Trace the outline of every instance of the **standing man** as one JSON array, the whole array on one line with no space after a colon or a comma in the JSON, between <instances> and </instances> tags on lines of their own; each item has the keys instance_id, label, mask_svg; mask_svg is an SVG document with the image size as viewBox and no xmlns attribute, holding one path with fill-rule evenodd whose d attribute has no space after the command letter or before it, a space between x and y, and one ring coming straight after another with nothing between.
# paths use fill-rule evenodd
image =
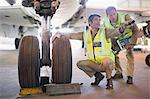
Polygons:
<instances>
[{"instance_id":1,"label":"standing man","mask_svg":"<svg viewBox=\"0 0 150 99\"><path fill-rule=\"evenodd\" d=\"M129 25L132 25L131 28L124 31L122 31L127 33L123 33L123 35L113 38L113 39L118 40L127 39L125 38L129 39L129 43L125 45L126 51L126 56L128 64L127 65L127 82L125 83L129 84L133 84L133 80L134 64L134 58L133 54L132 49L136 43L137 39L136 33L137 35L139 31L138 28L135 23ZM118 13L115 7L109 7L106 9L106 13L107 17L104 20L104 26L109 29L114 29L119 27L123 24L129 24L127 23L132 21L132 20L128 14L122 14ZM122 69L120 65L118 54L119 52L115 54L115 68L116 72L114 76L113 77L114 79L118 79L123 78L122 71ZM113 41L112 43L112 47L114 45Z\"/></svg>"},{"instance_id":2,"label":"standing man","mask_svg":"<svg viewBox=\"0 0 150 99\"><path fill-rule=\"evenodd\" d=\"M112 71L115 64L115 58L113 52L112 54L111 46L111 42L110 37L117 36L117 35L121 35L125 29L124 25L119 28L113 29L105 29L105 28L100 26L101 18L102 17L96 14L94 14L89 16L88 21L90 27L87 33L84 34L88 34L83 36L83 32L77 33L64 34L56 33L53 38L54 41L56 37L61 37L59 36L64 35L69 39L76 39L80 40L84 39L84 41L87 47L87 53L88 59L84 60L81 60L77 62L77 64L78 68L82 70L90 77L96 76L95 77L95 81L90 85L95 85L97 86L104 77L104 75L100 73L103 71L106 73L107 82L106 87L106 89L112 89L113 87L112 78L111 80L112 75Z\"/></svg>"}]
</instances>

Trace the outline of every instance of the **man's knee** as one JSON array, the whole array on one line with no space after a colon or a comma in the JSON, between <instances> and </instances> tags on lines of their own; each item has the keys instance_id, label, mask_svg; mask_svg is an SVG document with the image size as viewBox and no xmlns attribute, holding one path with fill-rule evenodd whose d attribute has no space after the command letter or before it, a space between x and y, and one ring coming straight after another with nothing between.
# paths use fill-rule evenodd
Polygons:
<instances>
[{"instance_id":1,"label":"man's knee","mask_svg":"<svg viewBox=\"0 0 150 99\"><path fill-rule=\"evenodd\" d=\"M80 69L84 68L85 64L83 60L81 60L77 62L77 67Z\"/></svg>"},{"instance_id":2,"label":"man's knee","mask_svg":"<svg viewBox=\"0 0 150 99\"><path fill-rule=\"evenodd\" d=\"M107 66L113 61L109 58L106 58L102 60L102 65Z\"/></svg>"},{"instance_id":3,"label":"man's knee","mask_svg":"<svg viewBox=\"0 0 150 99\"><path fill-rule=\"evenodd\" d=\"M81 67L81 63L83 62L79 61L77 63L77 67L80 68Z\"/></svg>"},{"instance_id":4,"label":"man's knee","mask_svg":"<svg viewBox=\"0 0 150 99\"><path fill-rule=\"evenodd\" d=\"M106 58L102 61L102 65L105 66L105 67L108 71L108 68L110 70L114 69L115 65L115 64L112 59L108 58Z\"/></svg>"},{"instance_id":5,"label":"man's knee","mask_svg":"<svg viewBox=\"0 0 150 99\"><path fill-rule=\"evenodd\" d=\"M133 61L134 61L134 58L133 53L127 52L126 57L128 60Z\"/></svg>"},{"instance_id":6,"label":"man's knee","mask_svg":"<svg viewBox=\"0 0 150 99\"><path fill-rule=\"evenodd\" d=\"M133 58L133 51L129 49L130 50L126 50L126 56L132 56Z\"/></svg>"}]
</instances>

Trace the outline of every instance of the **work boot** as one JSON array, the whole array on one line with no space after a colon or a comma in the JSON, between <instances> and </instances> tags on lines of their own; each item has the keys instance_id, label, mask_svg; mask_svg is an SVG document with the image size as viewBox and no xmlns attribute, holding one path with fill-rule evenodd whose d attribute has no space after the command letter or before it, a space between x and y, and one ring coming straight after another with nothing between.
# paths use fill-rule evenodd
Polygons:
<instances>
[{"instance_id":1,"label":"work boot","mask_svg":"<svg viewBox=\"0 0 150 99\"><path fill-rule=\"evenodd\" d=\"M111 78L114 79L123 79L123 77L122 73L115 73L115 75Z\"/></svg>"},{"instance_id":2,"label":"work boot","mask_svg":"<svg viewBox=\"0 0 150 99\"><path fill-rule=\"evenodd\" d=\"M126 83L129 84L133 84L133 78L130 76L129 75Z\"/></svg>"},{"instance_id":3,"label":"work boot","mask_svg":"<svg viewBox=\"0 0 150 99\"><path fill-rule=\"evenodd\" d=\"M92 84L91 82L91 85L96 85L97 86L104 77L104 75L99 72L97 72L93 75L95 76L95 80Z\"/></svg>"},{"instance_id":4,"label":"work boot","mask_svg":"<svg viewBox=\"0 0 150 99\"><path fill-rule=\"evenodd\" d=\"M112 78L108 79L107 80L106 89L113 89L113 85Z\"/></svg>"}]
</instances>

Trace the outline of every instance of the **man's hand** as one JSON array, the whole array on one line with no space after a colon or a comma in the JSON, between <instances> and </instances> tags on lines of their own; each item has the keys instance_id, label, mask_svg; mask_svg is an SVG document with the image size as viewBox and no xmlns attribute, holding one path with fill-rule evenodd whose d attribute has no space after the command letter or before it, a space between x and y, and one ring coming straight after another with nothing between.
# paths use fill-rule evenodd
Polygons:
<instances>
[{"instance_id":1,"label":"man's hand","mask_svg":"<svg viewBox=\"0 0 150 99\"><path fill-rule=\"evenodd\" d=\"M129 43L125 45L125 47L128 51L128 49L132 49L134 46L135 45Z\"/></svg>"},{"instance_id":2,"label":"man's hand","mask_svg":"<svg viewBox=\"0 0 150 99\"><path fill-rule=\"evenodd\" d=\"M120 33L124 33L125 29L132 29L133 28L133 24L127 25L126 23L122 23L121 27L119 29Z\"/></svg>"},{"instance_id":3,"label":"man's hand","mask_svg":"<svg viewBox=\"0 0 150 99\"><path fill-rule=\"evenodd\" d=\"M63 35L59 32L57 32L52 38L52 42L57 38L59 38Z\"/></svg>"},{"instance_id":4,"label":"man's hand","mask_svg":"<svg viewBox=\"0 0 150 99\"><path fill-rule=\"evenodd\" d=\"M144 34L143 30L140 30L136 35L137 38L139 38L143 36L144 36Z\"/></svg>"},{"instance_id":5,"label":"man's hand","mask_svg":"<svg viewBox=\"0 0 150 99\"><path fill-rule=\"evenodd\" d=\"M121 34L124 33L125 29L125 24L122 24L120 28L119 27L119 31Z\"/></svg>"},{"instance_id":6,"label":"man's hand","mask_svg":"<svg viewBox=\"0 0 150 99\"><path fill-rule=\"evenodd\" d=\"M129 29L133 30L135 25L134 23L132 24L130 24L122 23L121 28L120 26L119 30L121 34L125 32L124 31L127 29Z\"/></svg>"},{"instance_id":7,"label":"man's hand","mask_svg":"<svg viewBox=\"0 0 150 99\"><path fill-rule=\"evenodd\" d=\"M134 25L136 24L133 24L125 26L127 28L125 29L129 29L133 30L134 29Z\"/></svg>"},{"instance_id":8,"label":"man's hand","mask_svg":"<svg viewBox=\"0 0 150 99\"><path fill-rule=\"evenodd\" d=\"M128 29L133 29L135 25L136 25L134 20L128 20L130 21L126 21L124 24L127 30Z\"/></svg>"}]
</instances>

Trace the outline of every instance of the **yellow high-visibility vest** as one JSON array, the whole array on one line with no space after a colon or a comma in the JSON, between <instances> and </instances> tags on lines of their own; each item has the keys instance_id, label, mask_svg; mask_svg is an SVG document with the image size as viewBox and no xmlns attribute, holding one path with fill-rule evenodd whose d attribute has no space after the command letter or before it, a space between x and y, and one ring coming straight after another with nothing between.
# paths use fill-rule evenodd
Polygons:
<instances>
[{"instance_id":1,"label":"yellow high-visibility vest","mask_svg":"<svg viewBox=\"0 0 150 99\"><path fill-rule=\"evenodd\" d=\"M123 32L126 32L118 37L116 37L114 38L121 39L126 38L130 38L132 35L133 34L131 29L127 29ZM116 28L117 27L121 27L121 24L125 22L125 15L123 14L118 14L118 19ZM104 22L104 26L109 29L114 29L115 27L114 28L110 22L109 18L107 17L105 17Z\"/></svg>"},{"instance_id":2,"label":"yellow high-visibility vest","mask_svg":"<svg viewBox=\"0 0 150 99\"><path fill-rule=\"evenodd\" d=\"M115 60L115 58L113 53L112 52L111 47L111 43L110 39L106 39L105 32L105 28L101 28L97 33L93 41L92 39L91 32L89 31L87 32L87 36L85 37L84 35L84 42L86 43L87 51L87 55L89 59L94 61L99 64L101 63L101 60L107 57L111 58L114 62Z\"/></svg>"}]
</instances>

